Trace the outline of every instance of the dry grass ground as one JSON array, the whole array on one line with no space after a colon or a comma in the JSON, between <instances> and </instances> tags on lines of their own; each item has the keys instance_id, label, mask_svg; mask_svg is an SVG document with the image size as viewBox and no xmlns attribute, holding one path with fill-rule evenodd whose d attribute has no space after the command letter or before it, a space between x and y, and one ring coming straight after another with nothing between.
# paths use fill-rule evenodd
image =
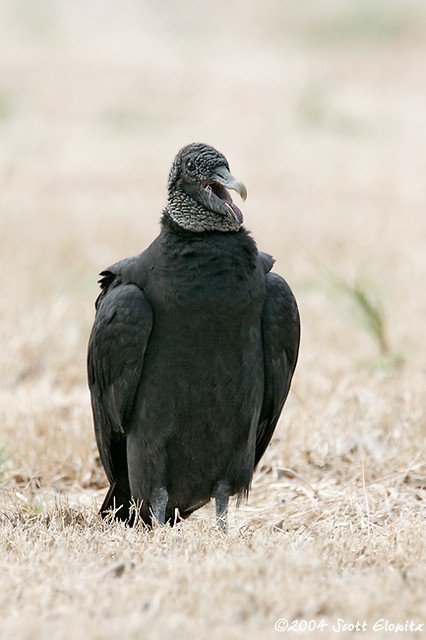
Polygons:
<instances>
[{"instance_id":1,"label":"dry grass ground","mask_svg":"<svg viewBox=\"0 0 426 640\"><path fill-rule=\"evenodd\" d=\"M374 627L375 621L426 623L425 570L425 500L426 186L425 3L408 0L336 0L319 3L261 2L136 2L1 0L0 5L0 282L1 385L0 390L0 637L21 639L134 638L273 638L276 619L325 621L325 631L282 632L282 637L350 637L338 621L366 623L361 638L424 637L425 632ZM228 156L233 171L249 186L244 218L261 248L275 254L278 269L290 282L299 301L303 325L301 355L292 393L274 439L255 478L248 505L231 511L229 538L219 536L209 507L174 530L159 528L152 533L101 523L96 515L106 483L96 455L85 377L85 349L92 320L97 273L111 262L144 249L157 232L169 166L178 147L196 139L212 143Z\"/></svg>"}]
</instances>

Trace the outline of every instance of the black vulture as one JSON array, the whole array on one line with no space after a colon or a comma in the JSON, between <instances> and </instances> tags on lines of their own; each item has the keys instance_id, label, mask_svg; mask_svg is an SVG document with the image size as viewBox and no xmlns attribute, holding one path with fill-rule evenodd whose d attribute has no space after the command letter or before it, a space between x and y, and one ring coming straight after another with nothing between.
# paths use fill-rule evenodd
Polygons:
<instances>
[{"instance_id":1,"label":"black vulture","mask_svg":"<svg viewBox=\"0 0 426 640\"><path fill-rule=\"evenodd\" d=\"M231 175L226 157L206 144L191 144L178 151L169 175L167 205L162 214L160 234L144 252L119 262L101 272L101 292L96 302L96 315L88 346L88 375L97 444L110 487L100 511L103 516L114 513L114 518L134 523L136 510L149 527L154 520L163 523L185 518L215 497L218 526L225 531L228 502L231 495L247 496L255 468L269 444L287 396L298 357L300 325L296 301L285 279L270 271L275 262L270 255L258 251L254 240L242 225L243 217L227 189L237 191L245 201L247 188Z\"/></svg>"}]
</instances>

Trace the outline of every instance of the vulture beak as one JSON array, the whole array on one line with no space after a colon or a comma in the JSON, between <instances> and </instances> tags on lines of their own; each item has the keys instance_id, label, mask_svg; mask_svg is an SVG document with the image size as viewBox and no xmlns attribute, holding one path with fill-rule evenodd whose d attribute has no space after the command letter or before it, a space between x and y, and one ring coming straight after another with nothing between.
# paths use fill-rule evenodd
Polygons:
<instances>
[{"instance_id":1,"label":"vulture beak","mask_svg":"<svg viewBox=\"0 0 426 640\"><path fill-rule=\"evenodd\" d=\"M219 166L216 170L209 181L218 183L224 187L231 190L236 191L241 197L244 202L247 197L247 190L244 184L233 176L225 166Z\"/></svg>"}]
</instances>

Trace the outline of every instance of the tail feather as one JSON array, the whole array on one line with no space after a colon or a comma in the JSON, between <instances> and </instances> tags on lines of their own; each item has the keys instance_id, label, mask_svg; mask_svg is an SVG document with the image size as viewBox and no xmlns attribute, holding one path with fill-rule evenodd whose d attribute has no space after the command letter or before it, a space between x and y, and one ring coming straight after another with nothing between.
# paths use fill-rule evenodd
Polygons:
<instances>
[{"instance_id":1,"label":"tail feather","mask_svg":"<svg viewBox=\"0 0 426 640\"><path fill-rule=\"evenodd\" d=\"M105 519L111 518L115 520L126 522L129 526L133 526L136 520L130 494L123 490L114 482L110 486L100 509L100 515Z\"/></svg>"}]
</instances>

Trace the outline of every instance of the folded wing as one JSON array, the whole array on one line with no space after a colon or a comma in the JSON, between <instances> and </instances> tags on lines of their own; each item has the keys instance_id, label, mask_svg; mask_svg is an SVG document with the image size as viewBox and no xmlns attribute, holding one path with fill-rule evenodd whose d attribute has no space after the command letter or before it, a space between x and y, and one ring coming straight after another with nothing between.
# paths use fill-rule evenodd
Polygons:
<instances>
[{"instance_id":1,"label":"folded wing","mask_svg":"<svg viewBox=\"0 0 426 640\"><path fill-rule=\"evenodd\" d=\"M103 290L97 301L97 313L89 341L88 356L88 376L94 419L96 437L101 459L111 485L123 474L127 475L127 469L122 468L125 464L125 438L126 426L133 407L135 397L142 374L144 358L152 326L152 310L142 290L134 284L122 284L118 275L108 271L102 273L101 286Z\"/></svg>"},{"instance_id":2,"label":"folded wing","mask_svg":"<svg viewBox=\"0 0 426 640\"><path fill-rule=\"evenodd\" d=\"M267 273L265 277L266 283L266 295L262 318L262 329L264 353L265 379L264 396L256 438L255 467L264 453L272 437L289 391L292 378L297 362L300 338L300 321L296 302L289 286L282 277L274 273Z\"/></svg>"}]
</instances>

